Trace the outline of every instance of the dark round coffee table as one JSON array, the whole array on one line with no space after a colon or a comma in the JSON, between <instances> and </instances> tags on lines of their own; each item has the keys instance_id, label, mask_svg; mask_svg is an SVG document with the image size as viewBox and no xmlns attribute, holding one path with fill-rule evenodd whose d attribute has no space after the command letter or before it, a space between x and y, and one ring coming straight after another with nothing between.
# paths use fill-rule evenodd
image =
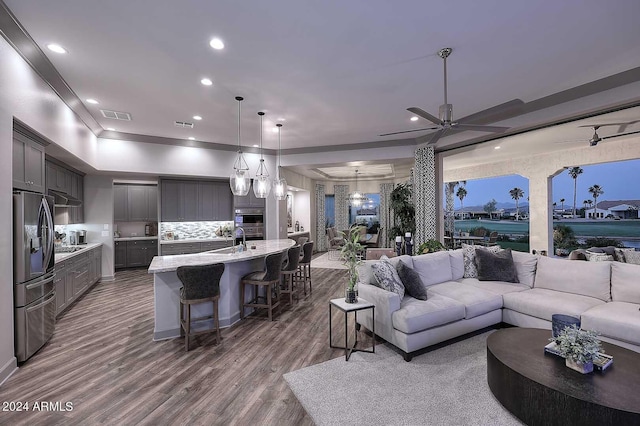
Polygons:
<instances>
[{"instance_id":1,"label":"dark round coffee table","mask_svg":"<svg viewBox=\"0 0 640 426\"><path fill-rule=\"evenodd\" d=\"M605 370L583 375L565 366L564 358L544 353L544 348L551 336L551 330L520 328L509 328L494 332L487 338L487 368L488 384L495 397L509 411L528 425L640 425L640 354L614 345L603 342L604 352L614 357L614 364Z\"/></svg>"}]
</instances>

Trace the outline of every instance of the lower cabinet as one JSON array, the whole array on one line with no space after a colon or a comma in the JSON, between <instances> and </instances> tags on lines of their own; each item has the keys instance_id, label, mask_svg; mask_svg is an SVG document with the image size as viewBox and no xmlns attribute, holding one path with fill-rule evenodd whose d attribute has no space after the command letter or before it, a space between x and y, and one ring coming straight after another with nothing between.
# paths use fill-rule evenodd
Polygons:
<instances>
[{"instance_id":1,"label":"lower cabinet","mask_svg":"<svg viewBox=\"0 0 640 426\"><path fill-rule=\"evenodd\" d=\"M139 267L148 267L150 264L154 256L157 256L157 240L135 240L133 241L119 241L115 242L115 268L117 269Z\"/></svg>"},{"instance_id":2,"label":"lower cabinet","mask_svg":"<svg viewBox=\"0 0 640 426\"><path fill-rule=\"evenodd\" d=\"M232 241L206 241L201 243L197 242L181 243L173 243L161 245L161 255L168 255L189 254L196 253L223 248L231 246Z\"/></svg>"},{"instance_id":3,"label":"lower cabinet","mask_svg":"<svg viewBox=\"0 0 640 426\"><path fill-rule=\"evenodd\" d=\"M56 295L56 315L58 315L67 308L79 297L89 289L92 285L100 280L102 275L102 247L97 247L79 254L61 262L56 263L56 276L54 280Z\"/></svg>"}]
</instances>

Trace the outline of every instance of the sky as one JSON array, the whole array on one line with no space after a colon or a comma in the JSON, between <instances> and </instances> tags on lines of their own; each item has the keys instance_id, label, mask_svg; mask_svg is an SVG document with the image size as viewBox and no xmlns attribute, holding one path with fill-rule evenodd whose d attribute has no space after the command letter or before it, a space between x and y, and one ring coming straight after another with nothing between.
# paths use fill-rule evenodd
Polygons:
<instances>
[{"instance_id":1,"label":"sky","mask_svg":"<svg viewBox=\"0 0 640 426\"><path fill-rule=\"evenodd\" d=\"M598 198L598 202L607 200L640 199L640 188L637 184L640 179L640 160L631 160L629 161L583 166L583 173L577 178L577 206L581 208L583 200L594 198L588 192L588 188L596 184L602 187L605 193ZM493 198L498 202L514 202L508 192L515 187L521 188L524 192L524 196L519 202L526 202L529 192L528 179L517 175L512 175L501 177L466 181L467 196L463 200L465 206L477 206L484 205ZM560 207L560 199L565 198L565 207L573 204L573 180L566 170L553 179L553 200ZM454 200L456 209L460 207L460 201L456 196Z\"/></svg>"}]
</instances>

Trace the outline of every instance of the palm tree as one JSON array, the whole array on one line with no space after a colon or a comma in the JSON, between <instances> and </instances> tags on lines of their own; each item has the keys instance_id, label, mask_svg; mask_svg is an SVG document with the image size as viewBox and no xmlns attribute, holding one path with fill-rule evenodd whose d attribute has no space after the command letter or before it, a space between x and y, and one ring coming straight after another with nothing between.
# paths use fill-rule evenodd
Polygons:
<instances>
[{"instance_id":1,"label":"palm tree","mask_svg":"<svg viewBox=\"0 0 640 426\"><path fill-rule=\"evenodd\" d=\"M466 197L467 193L467 191L465 187L464 186L460 186L457 191L456 194L456 196L460 199L461 207L461 218L464 219L463 203L463 199Z\"/></svg>"},{"instance_id":2,"label":"palm tree","mask_svg":"<svg viewBox=\"0 0 640 426\"><path fill-rule=\"evenodd\" d=\"M562 198L560 199L562 212L564 213L564 206L565 198Z\"/></svg>"},{"instance_id":3,"label":"palm tree","mask_svg":"<svg viewBox=\"0 0 640 426\"><path fill-rule=\"evenodd\" d=\"M602 187L598 185L592 185L588 190L589 193L593 195L594 201L594 218L597 218L597 200L600 195L604 194L604 191Z\"/></svg>"},{"instance_id":4,"label":"palm tree","mask_svg":"<svg viewBox=\"0 0 640 426\"><path fill-rule=\"evenodd\" d=\"M519 199L523 197L525 195L524 194L523 190L517 187L515 187L509 191L510 196L511 195L512 199L514 199L516 204L516 220L520 219L519 218L519 202L518 204Z\"/></svg>"},{"instance_id":5,"label":"palm tree","mask_svg":"<svg viewBox=\"0 0 640 426\"><path fill-rule=\"evenodd\" d=\"M589 206L589 209L593 204L593 200L585 200L587 205ZM587 216L587 212L585 208L585 219Z\"/></svg>"},{"instance_id":6,"label":"palm tree","mask_svg":"<svg viewBox=\"0 0 640 426\"><path fill-rule=\"evenodd\" d=\"M568 170L569 175L574 179L574 185L573 206L573 210L572 212L574 218L576 214L576 207L577 185L577 179L579 175L583 173L583 169L579 167L573 167Z\"/></svg>"}]
</instances>

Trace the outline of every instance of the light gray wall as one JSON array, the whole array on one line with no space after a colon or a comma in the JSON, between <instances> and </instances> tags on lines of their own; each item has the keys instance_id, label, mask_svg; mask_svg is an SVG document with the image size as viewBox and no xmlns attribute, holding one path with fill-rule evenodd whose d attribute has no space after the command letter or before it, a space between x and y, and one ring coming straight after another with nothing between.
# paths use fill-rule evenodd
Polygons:
<instances>
[{"instance_id":1,"label":"light gray wall","mask_svg":"<svg viewBox=\"0 0 640 426\"><path fill-rule=\"evenodd\" d=\"M0 198L5 201L0 204L0 223L7 225L12 223L12 148L13 122L14 117L18 119L46 138L73 153L86 163L93 165L96 159L96 138L69 108L53 91L30 67L3 38L0 38ZM13 295L13 247L12 238L0 239L0 326L0 382L4 381L16 368L16 360L14 354Z\"/></svg>"},{"instance_id":2,"label":"light gray wall","mask_svg":"<svg viewBox=\"0 0 640 426\"><path fill-rule=\"evenodd\" d=\"M91 242L99 242L103 244L102 249L102 279L106 281L114 279L114 252L113 229L113 179L107 176L85 176L84 183L84 205L85 223L81 226L87 230L87 240ZM109 229L104 229L106 224ZM106 231L106 235L102 234Z\"/></svg>"}]
</instances>

